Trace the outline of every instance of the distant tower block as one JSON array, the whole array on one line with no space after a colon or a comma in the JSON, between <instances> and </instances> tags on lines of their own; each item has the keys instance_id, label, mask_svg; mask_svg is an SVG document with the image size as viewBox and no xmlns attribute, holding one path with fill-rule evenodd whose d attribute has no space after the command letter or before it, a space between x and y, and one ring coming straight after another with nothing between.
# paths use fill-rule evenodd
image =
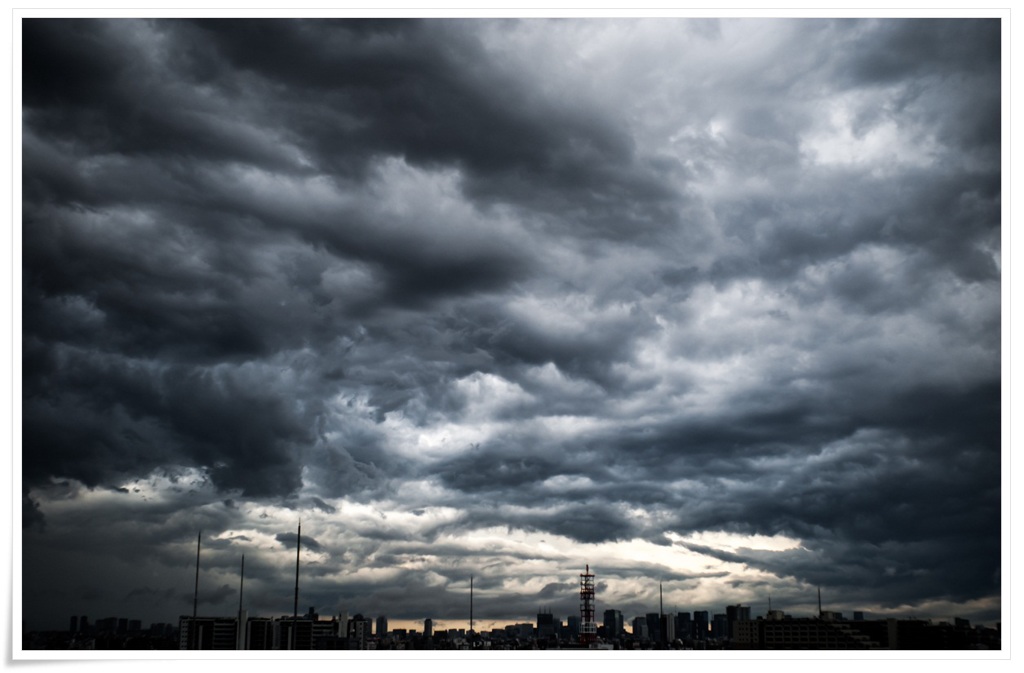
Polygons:
<instances>
[{"instance_id":1,"label":"distant tower block","mask_svg":"<svg viewBox=\"0 0 1024 673\"><path fill-rule=\"evenodd\" d=\"M580 644L589 645L596 642L597 626L595 620L595 601L594 575L589 570L589 564L587 564L585 573L580 575L580 607L581 619L579 637Z\"/></svg>"}]
</instances>

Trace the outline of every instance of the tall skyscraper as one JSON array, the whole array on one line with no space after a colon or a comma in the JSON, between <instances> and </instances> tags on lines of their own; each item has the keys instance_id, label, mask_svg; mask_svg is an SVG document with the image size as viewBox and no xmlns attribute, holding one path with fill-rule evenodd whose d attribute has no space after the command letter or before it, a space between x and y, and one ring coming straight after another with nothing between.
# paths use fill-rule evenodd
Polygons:
<instances>
[{"instance_id":1,"label":"tall skyscraper","mask_svg":"<svg viewBox=\"0 0 1024 673\"><path fill-rule=\"evenodd\" d=\"M379 616L376 621L376 634L379 639L386 638L388 631L388 621L386 616Z\"/></svg>"},{"instance_id":2,"label":"tall skyscraper","mask_svg":"<svg viewBox=\"0 0 1024 673\"><path fill-rule=\"evenodd\" d=\"M735 638L736 628L736 622L741 621L750 621L750 606L735 605L727 606L728 632L727 637L731 639Z\"/></svg>"},{"instance_id":3,"label":"tall skyscraper","mask_svg":"<svg viewBox=\"0 0 1024 673\"><path fill-rule=\"evenodd\" d=\"M689 612L680 612L676 617L676 637L685 640L693 638L693 623Z\"/></svg>"},{"instance_id":4,"label":"tall skyscraper","mask_svg":"<svg viewBox=\"0 0 1024 673\"><path fill-rule=\"evenodd\" d=\"M537 614L537 640L552 638L556 634L554 618L550 610L542 610Z\"/></svg>"},{"instance_id":5,"label":"tall skyscraper","mask_svg":"<svg viewBox=\"0 0 1024 673\"><path fill-rule=\"evenodd\" d=\"M608 609L604 611L604 625L606 637L611 638L616 638L622 635L624 628L624 623L622 613L618 610Z\"/></svg>"},{"instance_id":6,"label":"tall skyscraper","mask_svg":"<svg viewBox=\"0 0 1024 673\"><path fill-rule=\"evenodd\" d=\"M660 614L653 612L646 614L647 629L648 637L653 641L660 642L661 638L660 619Z\"/></svg>"},{"instance_id":7,"label":"tall skyscraper","mask_svg":"<svg viewBox=\"0 0 1024 673\"><path fill-rule=\"evenodd\" d=\"M711 637L717 640L725 639L729 637L729 623L727 614L723 613L716 613L713 618L711 632Z\"/></svg>"},{"instance_id":8,"label":"tall skyscraper","mask_svg":"<svg viewBox=\"0 0 1024 673\"><path fill-rule=\"evenodd\" d=\"M709 636L709 613L706 611L693 611L694 633L695 638L699 640L706 640Z\"/></svg>"},{"instance_id":9,"label":"tall skyscraper","mask_svg":"<svg viewBox=\"0 0 1024 673\"><path fill-rule=\"evenodd\" d=\"M665 643L671 643L678 637L676 633L676 615L672 613L667 613L662 616L660 621L661 629L661 640Z\"/></svg>"}]
</instances>

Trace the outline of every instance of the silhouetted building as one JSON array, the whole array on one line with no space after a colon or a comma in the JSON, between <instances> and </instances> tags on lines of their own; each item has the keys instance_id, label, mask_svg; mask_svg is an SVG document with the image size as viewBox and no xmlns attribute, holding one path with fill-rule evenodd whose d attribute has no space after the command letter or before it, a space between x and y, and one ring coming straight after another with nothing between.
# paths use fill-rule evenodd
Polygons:
<instances>
[{"instance_id":1,"label":"silhouetted building","mask_svg":"<svg viewBox=\"0 0 1024 673\"><path fill-rule=\"evenodd\" d=\"M604 610L604 617L603 622L606 638L618 638L624 633L624 623L622 614L619 610L611 609Z\"/></svg>"},{"instance_id":2,"label":"silhouetted building","mask_svg":"<svg viewBox=\"0 0 1024 673\"><path fill-rule=\"evenodd\" d=\"M278 645L277 649L284 650L313 650L313 621L305 618L295 619L291 617L283 617L276 620L275 628L279 633L277 640Z\"/></svg>"},{"instance_id":3,"label":"silhouetted building","mask_svg":"<svg viewBox=\"0 0 1024 673\"><path fill-rule=\"evenodd\" d=\"M245 620L245 633L244 648L251 650L270 650L277 649L277 644L275 641L275 625L274 620L267 618L249 618Z\"/></svg>"},{"instance_id":4,"label":"silhouetted building","mask_svg":"<svg viewBox=\"0 0 1024 673\"><path fill-rule=\"evenodd\" d=\"M729 629L728 627L729 621L726 613L716 613L713 618L711 626L711 637L716 640L723 640L728 638Z\"/></svg>"},{"instance_id":5,"label":"silhouetted building","mask_svg":"<svg viewBox=\"0 0 1024 673\"><path fill-rule=\"evenodd\" d=\"M693 623L689 612L682 612L676 615L676 637L682 640L692 640L694 636Z\"/></svg>"},{"instance_id":6,"label":"silhouetted building","mask_svg":"<svg viewBox=\"0 0 1024 673\"><path fill-rule=\"evenodd\" d=\"M433 634L433 626L432 619L428 618L424 620L424 638L432 638Z\"/></svg>"},{"instance_id":7,"label":"silhouetted building","mask_svg":"<svg viewBox=\"0 0 1024 673\"><path fill-rule=\"evenodd\" d=\"M733 646L738 649L811 650L875 650L879 649L904 650L979 649L999 649L1001 645L998 632L994 630L987 630L981 633L973 629L941 623L936 626L925 620L852 620L780 617L738 622Z\"/></svg>"},{"instance_id":8,"label":"silhouetted building","mask_svg":"<svg viewBox=\"0 0 1024 673\"><path fill-rule=\"evenodd\" d=\"M183 650L237 650L237 630L238 622L236 617L198 617L182 616L179 621L179 647Z\"/></svg>"},{"instance_id":9,"label":"silhouetted building","mask_svg":"<svg viewBox=\"0 0 1024 673\"><path fill-rule=\"evenodd\" d=\"M694 635L695 639L700 640L706 640L709 635L709 613L706 611L693 611Z\"/></svg>"},{"instance_id":10,"label":"silhouetted building","mask_svg":"<svg viewBox=\"0 0 1024 673\"><path fill-rule=\"evenodd\" d=\"M660 613L646 613L647 633L647 637L651 640L657 642L661 642Z\"/></svg>"},{"instance_id":11,"label":"silhouetted building","mask_svg":"<svg viewBox=\"0 0 1024 673\"><path fill-rule=\"evenodd\" d=\"M736 622L750 620L750 606L734 605L727 606L728 633L727 637L731 639L735 637Z\"/></svg>"},{"instance_id":12,"label":"silhouetted building","mask_svg":"<svg viewBox=\"0 0 1024 673\"><path fill-rule=\"evenodd\" d=\"M376 623L376 634L379 639L382 639L386 637L388 633L388 621L386 616L378 616Z\"/></svg>"},{"instance_id":13,"label":"silhouetted building","mask_svg":"<svg viewBox=\"0 0 1024 673\"><path fill-rule=\"evenodd\" d=\"M550 611L541 610L537 615L537 634L536 636L538 640L548 640L554 638L556 634L555 623L554 617Z\"/></svg>"},{"instance_id":14,"label":"silhouetted building","mask_svg":"<svg viewBox=\"0 0 1024 673\"><path fill-rule=\"evenodd\" d=\"M364 650L371 635L371 619L365 618L360 614L358 614L348 621L346 634L349 649Z\"/></svg>"},{"instance_id":15,"label":"silhouetted building","mask_svg":"<svg viewBox=\"0 0 1024 673\"><path fill-rule=\"evenodd\" d=\"M677 637L675 626L676 624L676 615L669 613L661 616L660 623L660 628L661 642L667 644L671 644Z\"/></svg>"}]
</instances>

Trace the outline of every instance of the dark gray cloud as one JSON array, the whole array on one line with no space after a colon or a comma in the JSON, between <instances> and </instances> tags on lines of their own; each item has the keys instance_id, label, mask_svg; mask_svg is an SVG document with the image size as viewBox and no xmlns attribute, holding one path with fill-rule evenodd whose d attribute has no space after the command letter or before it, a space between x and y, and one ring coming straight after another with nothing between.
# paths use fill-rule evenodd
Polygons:
<instances>
[{"instance_id":1,"label":"dark gray cloud","mask_svg":"<svg viewBox=\"0 0 1024 673\"><path fill-rule=\"evenodd\" d=\"M608 606L646 613L661 579L678 609L710 609L740 601L760 606L768 593L794 606L810 605L810 587L823 586L835 606L889 615L909 607L994 621L1001 617L1001 156L1000 24L993 20L636 21L572 20L24 20L22 53L23 553L27 621L45 620L33 605L63 605L68 612L132 610L166 622L188 607L196 531L204 530L203 605L230 614L242 554L251 612L289 613L296 523L304 523L303 605L404 619L462 619L473 574L484 619L524 619L542 606L574 612L576 576L586 562L596 567Z\"/></svg>"},{"instance_id":2,"label":"dark gray cloud","mask_svg":"<svg viewBox=\"0 0 1024 673\"><path fill-rule=\"evenodd\" d=\"M300 539L297 533L279 533L275 538L287 548L295 548L300 544L310 549L317 551L321 550L321 546L314 538L307 536Z\"/></svg>"}]
</instances>

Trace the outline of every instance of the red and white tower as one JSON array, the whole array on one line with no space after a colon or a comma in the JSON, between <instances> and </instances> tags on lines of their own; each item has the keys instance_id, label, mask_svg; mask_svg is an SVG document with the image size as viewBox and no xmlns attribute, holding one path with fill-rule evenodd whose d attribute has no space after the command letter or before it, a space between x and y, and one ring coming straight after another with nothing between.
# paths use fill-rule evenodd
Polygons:
<instances>
[{"instance_id":1,"label":"red and white tower","mask_svg":"<svg viewBox=\"0 0 1024 673\"><path fill-rule=\"evenodd\" d=\"M589 645L596 642L597 626L595 622L595 600L594 575L589 570L589 564L587 564L585 573L580 575L580 608L581 618L579 640L582 645Z\"/></svg>"}]
</instances>

